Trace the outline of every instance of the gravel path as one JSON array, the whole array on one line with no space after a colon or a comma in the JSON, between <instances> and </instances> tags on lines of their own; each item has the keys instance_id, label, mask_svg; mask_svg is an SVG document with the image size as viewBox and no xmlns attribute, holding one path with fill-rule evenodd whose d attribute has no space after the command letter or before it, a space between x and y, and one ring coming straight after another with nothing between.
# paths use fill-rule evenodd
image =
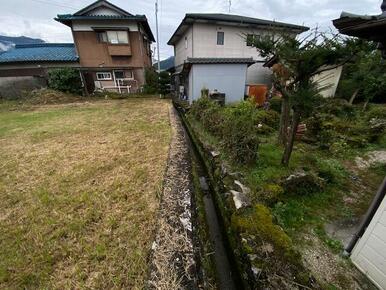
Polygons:
<instances>
[{"instance_id":1,"label":"gravel path","mask_svg":"<svg viewBox=\"0 0 386 290\"><path fill-rule=\"evenodd\" d=\"M195 289L197 284L192 231L192 199L191 164L186 134L175 109L171 106L170 111L170 121L172 129L172 137L169 154L168 165L166 170L158 222L158 228L155 240L152 249L152 264L149 283L150 289Z\"/></svg>"}]
</instances>

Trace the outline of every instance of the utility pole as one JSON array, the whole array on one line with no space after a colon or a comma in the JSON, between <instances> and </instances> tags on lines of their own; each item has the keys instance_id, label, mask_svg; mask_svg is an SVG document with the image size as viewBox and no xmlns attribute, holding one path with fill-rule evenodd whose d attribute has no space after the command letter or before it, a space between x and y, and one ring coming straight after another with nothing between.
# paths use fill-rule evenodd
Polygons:
<instances>
[{"instance_id":1,"label":"utility pole","mask_svg":"<svg viewBox=\"0 0 386 290\"><path fill-rule=\"evenodd\" d=\"M160 60L159 43L159 39L158 22L158 0L156 0L155 7L156 26L156 30L157 44L157 52L158 64L157 62L158 69L158 73L160 73Z\"/></svg>"}]
</instances>

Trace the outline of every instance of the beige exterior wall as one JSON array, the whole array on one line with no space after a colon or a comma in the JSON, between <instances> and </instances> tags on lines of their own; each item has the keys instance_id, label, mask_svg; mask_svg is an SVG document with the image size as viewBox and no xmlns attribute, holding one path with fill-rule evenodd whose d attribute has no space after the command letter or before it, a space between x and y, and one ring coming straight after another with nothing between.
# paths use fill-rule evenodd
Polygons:
<instances>
[{"instance_id":1,"label":"beige exterior wall","mask_svg":"<svg viewBox=\"0 0 386 290\"><path fill-rule=\"evenodd\" d=\"M188 30L185 33L174 46L175 54L175 65L176 67L184 63L185 60L189 57L193 57L193 29L191 25Z\"/></svg>"},{"instance_id":2,"label":"beige exterior wall","mask_svg":"<svg viewBox=\"0 0 386 290\"><path fill-rule=\"evenodd\" d=\"M252 58L257 61L263 61L263 59L259 54L255 48L246 45L245 36L249 34L263 35L269 33L268 30L253 28L225 25L221 25L201 23L193 23L185 33L174 46L175 50L175 65L176 67L184 63L188 57L194 57L233 58ZM268 68L264 68L261 63L257 63L247 68L247 84L262 84L271 85L272 72ZM217 34L218 30L224 32L224 45L217 45Z\"/></svg>"},{"instance_id":3,"label":"beige exterior wall","mask_svg":"<svg viewBox=\"0 0 386 290\"><path fill-rule=\"evenodd\" d=\"M194 35L194 42L193 47L194 53L194 57L228 57L247 58L251 57L255 60L262 60L262 59L256 49L246 45L246 39L245 41L246 34L253 34L262 35L268 32L261 29L242 27L222 25L198 23L194 23L193 27ZM217 32L219 31L224 32L224 45L217 45Z\"/></svg>"}]
</instances>

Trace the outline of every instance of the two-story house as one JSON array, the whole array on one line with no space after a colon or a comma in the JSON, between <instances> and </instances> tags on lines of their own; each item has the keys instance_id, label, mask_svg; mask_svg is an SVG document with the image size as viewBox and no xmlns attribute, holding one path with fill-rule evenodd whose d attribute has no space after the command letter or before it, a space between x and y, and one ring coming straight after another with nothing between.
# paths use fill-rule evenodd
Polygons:
<instances>
[{"instance_id":1,"label":"two-story house","mask_svg":"<svg viewBox=\"0 0 386 290\"><path fill-rule=\"evenodd\" d=\"M79 57L79 61L82 77L87 86L88 91L92 92L96 89L102 89L118 91L127 91L134 92L138 91L145 82L145 69L152 66L150 44L155 40L145 15L134 15L120 8L105 0L99 0L73 14L59 15L54 19L64 24L71 28L76 50Z\"/></svg>"},{"instance_id":2,"label":"two-story house","mask_svg":"<svg viewBox=\"0 0 386 290\"><path fill-rule=\"evenodd\" d=\"M246 85L261 84L271 85L271 71L263 66L264 62L255 48L250 45L252 39L274 31L278 33L288 33L294 36L309 29L308 27L235 15L223 14L187 14L167 43L174 46L175 62L175 84L177 90L184 90L183 94L187 97L190 102L200 97L202 89L216 90L226 95L225 100L228 103L243 100L245 93Z\"/></svg>"}]
</instances>

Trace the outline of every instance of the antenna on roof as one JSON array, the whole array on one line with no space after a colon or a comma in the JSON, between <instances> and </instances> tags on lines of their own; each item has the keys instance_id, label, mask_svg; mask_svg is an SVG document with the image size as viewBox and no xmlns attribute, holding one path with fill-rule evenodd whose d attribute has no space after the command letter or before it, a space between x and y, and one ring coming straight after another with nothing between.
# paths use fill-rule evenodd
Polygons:
<instances>
[{"instance_id":1,"label":"antenna on roof","mask_svg":"<svg viewBox=\"0 0 386 290\"><path fill-rule=\"evenodd\" d=\"M157 52L158 64L157 62L158 69L158 73L160 73L160 60L159 43L159 39L158 22L158 0L156 0L155 5L155 9L156 25L156 29L157 45Z\"/></svg>"},{"instance_id":2,"label":"antenna on roof","mask_svg":"<svg viewBox=\"0 0 386 290\"><path fill-rule=\"evenodd\" d=\"M228 13L231 13L231 7L232 3L231 0L229 0L228 7Z\"/></svg>"}]
</instances>

